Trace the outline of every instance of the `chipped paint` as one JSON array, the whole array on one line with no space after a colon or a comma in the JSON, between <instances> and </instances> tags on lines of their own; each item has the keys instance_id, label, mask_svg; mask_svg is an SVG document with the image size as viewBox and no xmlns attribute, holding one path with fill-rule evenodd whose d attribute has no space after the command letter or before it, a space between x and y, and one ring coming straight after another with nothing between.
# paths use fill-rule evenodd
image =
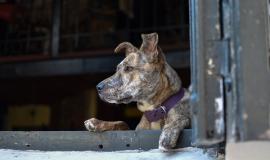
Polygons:
<instances>
[{"instance_id":1,"label":"chipped paint","mask_svg":"<svg viewBox=\"0 0 270 160\"><path fill-rule=\"evenodd\" d=\"M224 132L225 125L224 124L224 107L223 90L223 86L222 79L219 80L220 88L219 87L221 96L216 98L215 99L215 111L216 115L215 124L216 132L219 134L223 134Z\"/></svg>"},{"instance_id":2,"label":"chipped paint","mask_svg":"<svg viewBox=\"0 0 270 160\"><path fill-rule=\"evenodd\" d=\"M215 119L215 123L216 131L218 134L222 134L224 130L224 126L223 111L223 98L221 97L217 97L219 98L215 98L215 107L217 118Z\"/></svg>"}]
</instances>

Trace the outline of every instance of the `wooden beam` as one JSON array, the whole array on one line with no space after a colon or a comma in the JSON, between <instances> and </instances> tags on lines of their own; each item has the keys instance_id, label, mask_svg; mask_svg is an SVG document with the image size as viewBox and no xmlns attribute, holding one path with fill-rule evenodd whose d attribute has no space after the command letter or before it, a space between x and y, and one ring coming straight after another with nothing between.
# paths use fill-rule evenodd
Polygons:
<instances>
[{"instance_id":1,"label":"wooden beam","mask_svg":"<svg viewBox=\"0 0 270 160\"><path fill-rule=\"evenodd\" d=\"M107 56L88 58L59 59L49 60L31 62L15 63L6 63L0 64L0 79L7 78L30 77L52 76L75 75L95 73L107 73L114 72L117 65L124 58L123 55L110 55L112 56ZM184 52L168 52L166 55L167 62L177 69L189 67L190 60L188 51Z\"/></svg>"}]
</instances>

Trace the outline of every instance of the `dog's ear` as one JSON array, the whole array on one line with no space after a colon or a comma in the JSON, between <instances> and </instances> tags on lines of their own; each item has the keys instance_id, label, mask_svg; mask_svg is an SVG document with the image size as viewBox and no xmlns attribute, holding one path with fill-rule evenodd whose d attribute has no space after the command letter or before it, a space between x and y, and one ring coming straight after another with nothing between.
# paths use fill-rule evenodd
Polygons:
<instances>
[{"instance_id":1,"label":"dog's ear","mask_svg":"<svg viewBox=\"0 0 270 160\"><path fill-rule=\"evenodd\" d=\"M141 46L140 49L148 58L150 58L149 60L153 61L154 59L158 57L158 34L156 33L153 33L149 34L141 34L142 39L143 41Z\"/></svg>"},{"instance_id":2,"label":"dog's ear","mask_svg":"<svg viewBox=\"0 0 270 160\"><path fill-rule=\"evenodd\" d=\"M126 53L126 57L129 53L136 52L139 50L137 48L130 43L128 42L124 42L120 43L115 49L114 52L117 53L124 51Z\"/></svg>"}]
</instances>

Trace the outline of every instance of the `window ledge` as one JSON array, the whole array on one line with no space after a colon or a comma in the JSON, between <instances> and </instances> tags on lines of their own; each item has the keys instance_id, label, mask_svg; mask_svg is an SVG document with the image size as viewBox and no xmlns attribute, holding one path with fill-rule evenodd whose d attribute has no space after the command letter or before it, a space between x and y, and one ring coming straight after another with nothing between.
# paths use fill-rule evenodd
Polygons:
<instances>
[{"instance_id":1,"label":"window ledge","mask_svg":"<svg viewBox=\"0 0 270 160\"><path fill-rule=\"evenodd\" d=\"M55 151L109 151L132 150L147 150L154 149L158 148L158 144L159 136L161 132L160 130L148 130L134 131L131 130L127 131L111 131L99 133L92 133L85 131L29 131L31 132L23 131L0 131L0 148L5 149L28 150ZM178 140L177 148L190 147L191 145L191 129L185 129L182 133Z\"/></svg>"}]
</instances>

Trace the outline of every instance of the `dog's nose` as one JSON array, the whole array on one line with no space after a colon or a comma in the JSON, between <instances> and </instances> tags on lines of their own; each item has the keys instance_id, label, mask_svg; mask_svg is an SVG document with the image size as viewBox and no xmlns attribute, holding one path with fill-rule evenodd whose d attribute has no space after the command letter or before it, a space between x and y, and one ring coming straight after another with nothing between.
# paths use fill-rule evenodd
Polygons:
<instances>
[{"instance_id":1,"label":"dog's nose","mask_svg":"<svg viewBox=\"0 0 270 160\"><path fill-rule=\"evenodd\" d=\"M104 88L105 84L101 82L96 86L96 87L98 91L100 91Z\"/></svg>"}]
</instances>

